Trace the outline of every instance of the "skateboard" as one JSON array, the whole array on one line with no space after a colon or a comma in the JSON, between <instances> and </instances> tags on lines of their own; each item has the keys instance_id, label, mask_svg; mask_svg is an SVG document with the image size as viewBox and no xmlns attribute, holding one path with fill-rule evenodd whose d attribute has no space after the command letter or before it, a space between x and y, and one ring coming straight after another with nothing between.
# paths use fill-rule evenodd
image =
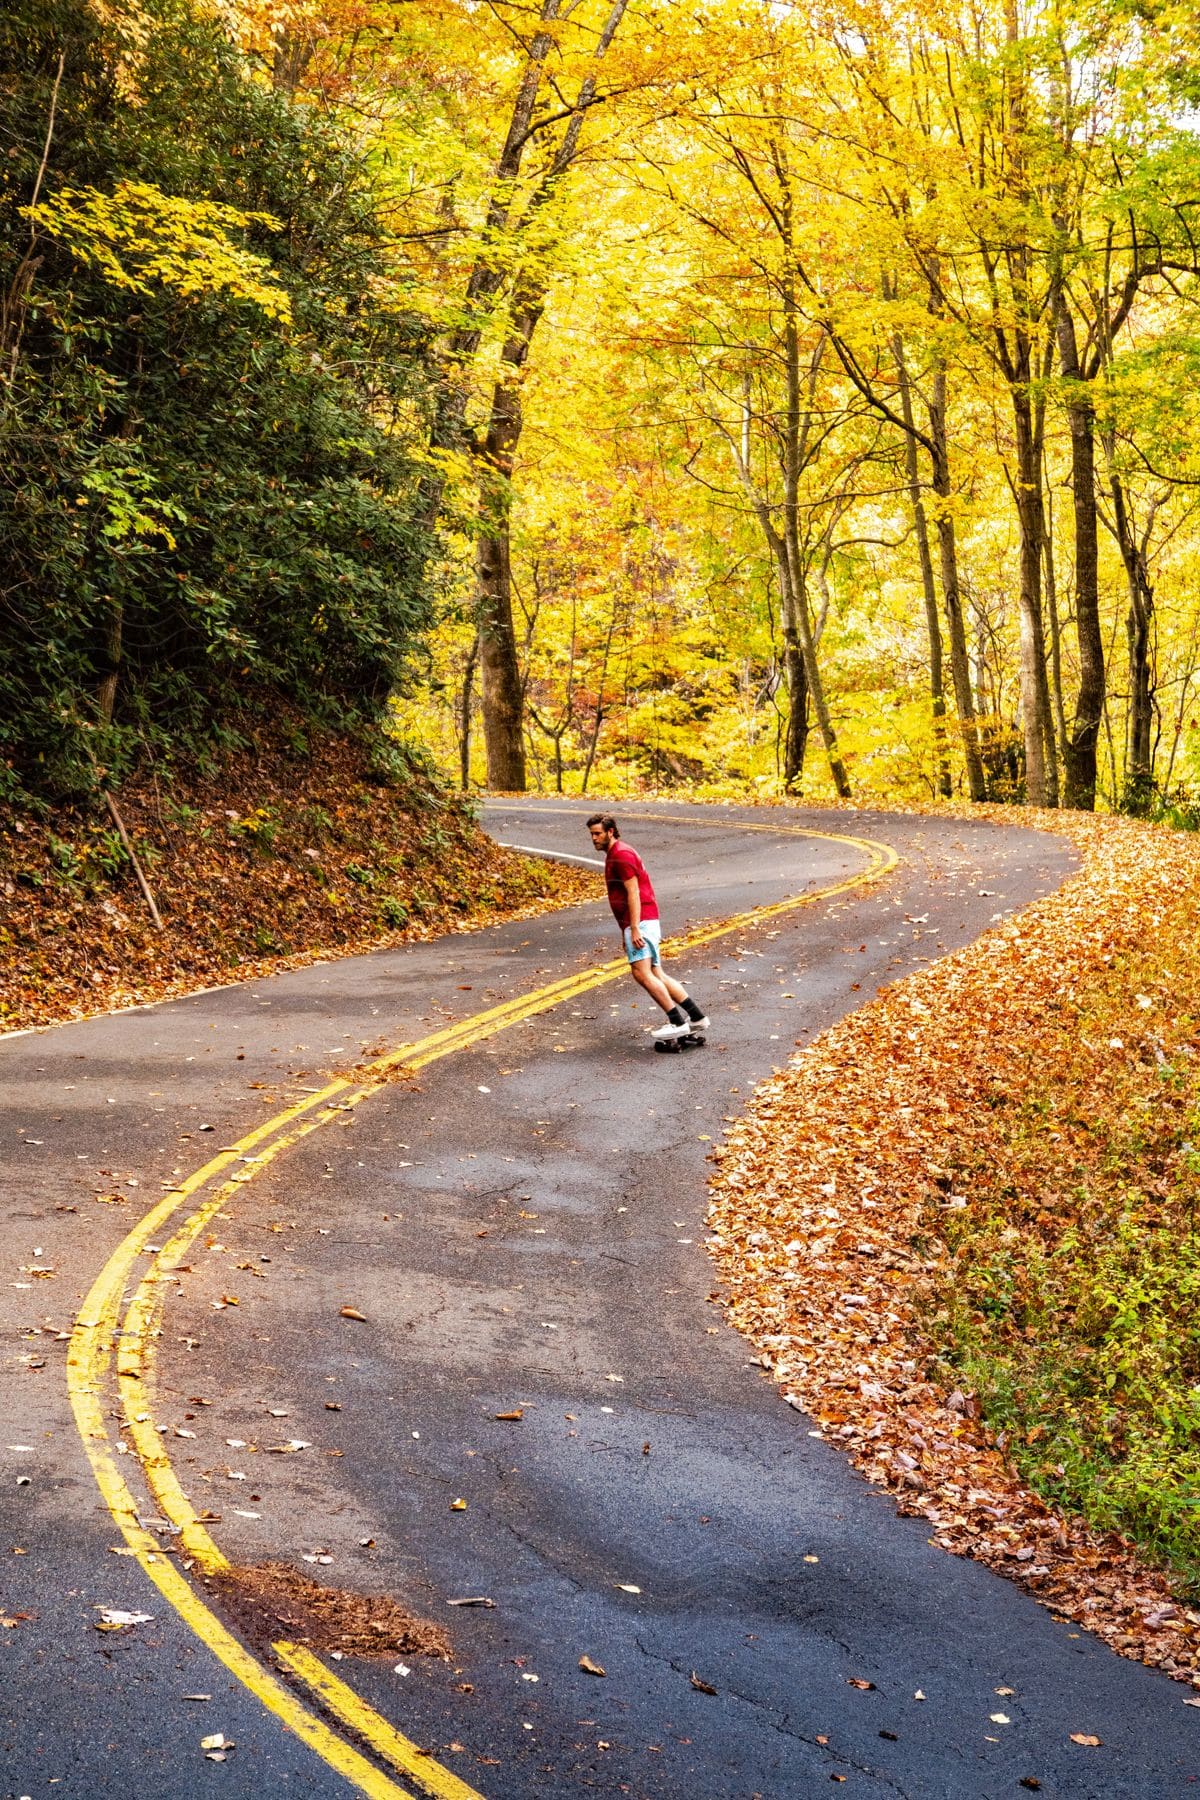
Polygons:
<instances>
[{"instance_id":1,"label":"skateboard","mask_svg":"<svg viewBox=\"0 0 1200 1800\"><path fill-rule=\"evenodd\" d=\"M674 1054L693 1049L706 1047L706 1036L702 1033L691 1032L684 1036L665 1041L656 1041L654 1047L656 1052L666 1054Z\"/></svg>"}]
</instances>

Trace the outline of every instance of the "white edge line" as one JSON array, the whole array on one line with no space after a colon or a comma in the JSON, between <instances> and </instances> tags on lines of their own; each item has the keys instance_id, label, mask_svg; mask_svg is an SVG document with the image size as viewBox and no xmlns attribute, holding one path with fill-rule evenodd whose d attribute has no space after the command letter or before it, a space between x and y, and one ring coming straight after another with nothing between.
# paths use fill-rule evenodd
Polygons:
<instances>
[{"instance_id":1,"label":"white edge line","mask_svg":"<svg viewBox=\"0 0 1200 1800\"><path fill-rule=\"evenodd\" d=\"M606 864L602 861L556 850L507 842L503 840L495 840L501 847L553 861L577 864L583 866L603 869Z\"/></svg>"}]
</instances>

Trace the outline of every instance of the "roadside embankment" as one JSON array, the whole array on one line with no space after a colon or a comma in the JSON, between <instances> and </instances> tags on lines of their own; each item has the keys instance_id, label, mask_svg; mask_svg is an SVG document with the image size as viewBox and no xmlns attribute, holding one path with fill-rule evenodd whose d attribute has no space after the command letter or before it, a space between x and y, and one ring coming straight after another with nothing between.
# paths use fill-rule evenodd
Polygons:
<instances>
[{"instance_id":1,"label":"roadside embankment","mask_svg":"<svg viewBox=\"0 0 1200 1800\"><path fill-rule=\"evenodd\" d=\"M1022 817L1073 839L1083 866L1060 890L841 1021L765 1085L715 1156L710 1245L726 1286L729 1317L755 1344L783 1391L873 1481L891 1489L903 1511L924 1515L939 1546L980 1558L1123 1652L1200 1683L1200 838L1127 820L1047 813Z\"/></svg>"},{"instance_id":2,"label":"roadside embankment","mask_svg":"<svg viewBox=\"0 0 1200 1800\"><path fill-rule=\"evenodd\" d=\"M488 924L597 896L593 873L505 852L481 832L462 803L418 771L381 785L364 750L351 740L309 737L302 756L259 745L166 780L148 772L119 791L119 816L163 921L156 928L114 819L102 805L43 817L10 817L0 825L0 1031L96 1014L316 960Z\"/></svg>"}]
</instances>

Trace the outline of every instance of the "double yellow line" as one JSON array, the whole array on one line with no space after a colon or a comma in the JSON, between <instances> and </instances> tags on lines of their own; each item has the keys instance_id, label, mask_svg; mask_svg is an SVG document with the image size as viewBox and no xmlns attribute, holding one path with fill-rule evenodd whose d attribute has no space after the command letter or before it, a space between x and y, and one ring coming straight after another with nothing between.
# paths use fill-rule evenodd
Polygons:
<instances>
[{"instance_id":1,"label":"double yellow line","mask_svg":"<svg viewBox=\"0 0 1200 1800\"><path fill-rule=\"evenodd\" d=\"M252 1694L359 1792L378 1800L413 1797L326 1720L331 1717L372 1750L377 1758L436 1800L482 1800L478 1793L390 1725L305 1648L281 1640L271 1645L275 1661L319 1703L321 1714L311 1711L285 1682L241 1645L195 1591L153 1530L163 1523L190 1566L206 1574L229 1566L180 1484L152 1418L154 1350L167 1287L198 1233L256 1174L313 1131L341 1120L397 1073L415 1072L618 978L629 966L623 956L472 1016L366 1064L356 1081L340 1077L243 1136L162 1197L109 1257L82 1305L68 1350L68 1386L75 1420L103 1498L141 1567L184 1621ZM830 841L865 852L868 867L841 882L746 912L675 941L674 950L694 949L881 878L898 861L892 849L873 841L774 824L734 827ZM159 1516L144 1521L121 1470L104 1418L115 1388L121 1420ZM160 1248L153 1240L174 1224L171 1236ZM148 1253L153 1259L138 1276L139 1260ZM187 1213L187 1202L203 1193L199 1206Z\"/></svg>"}]
</instances>

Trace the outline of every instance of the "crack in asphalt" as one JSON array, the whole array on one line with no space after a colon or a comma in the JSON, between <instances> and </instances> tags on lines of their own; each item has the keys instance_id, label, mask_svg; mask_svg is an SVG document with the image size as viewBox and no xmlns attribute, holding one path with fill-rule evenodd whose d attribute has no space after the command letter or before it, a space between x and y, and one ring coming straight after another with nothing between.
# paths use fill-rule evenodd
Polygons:
<instances>
[{"instance_id":1,"label":"crack in asphalt","mask_svg":"<svg viewBox=\"0 0 1200 1800\"><path fill-rule=\"evenodd\" d=\"M729 1687L721 1689L718 1697L729 1697L752 1709L769 1728L788 1738L808 1745L822 1755L879 1781L903 1800L913 1800L907 1789L903 1788L886 1772L870 1764L857 1762L846 1752L822 1743L791 1725L786 1714L772 1716L772 1709L753 1696ZM651 1649L635 1634L633 1640L638 1650L649 1659L664 1665L690 1681L692 1672L684 1669L675 1659Z\"/></svg>"}]
</instances>

